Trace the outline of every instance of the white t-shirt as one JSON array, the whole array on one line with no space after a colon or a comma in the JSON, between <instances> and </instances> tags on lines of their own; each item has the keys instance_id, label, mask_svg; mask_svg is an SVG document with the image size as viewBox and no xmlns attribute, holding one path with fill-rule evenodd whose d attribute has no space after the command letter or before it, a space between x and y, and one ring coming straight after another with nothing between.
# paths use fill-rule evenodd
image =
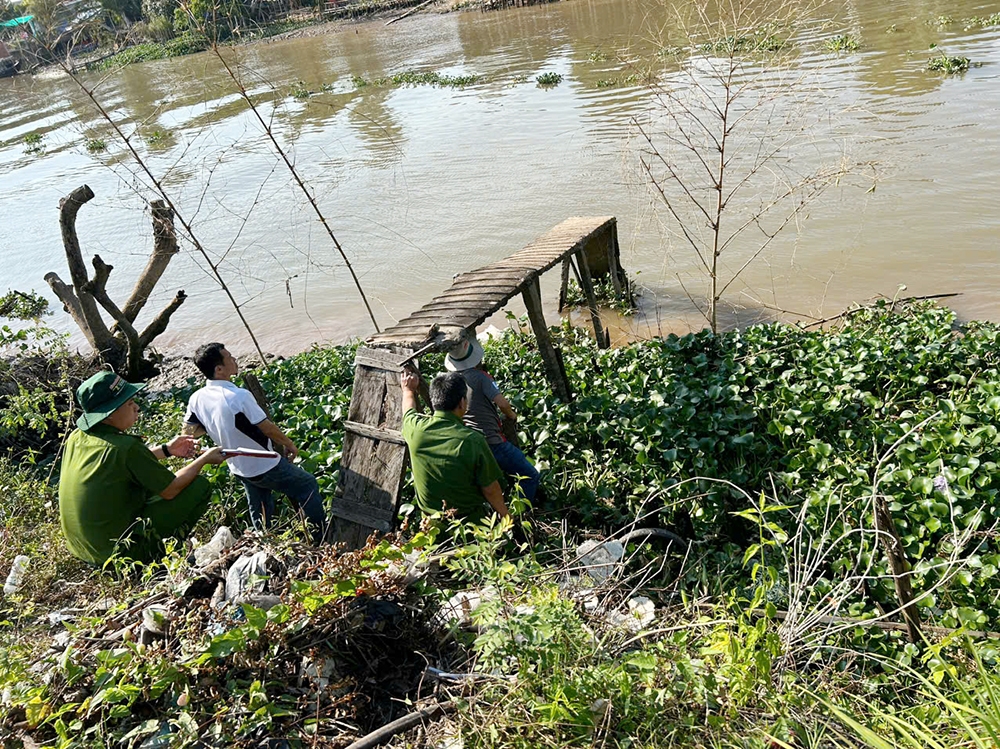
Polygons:
<instances>
[{"instance_id":1,"label":"white t-shirt","mask_svg":"<svg viewBox=\"0 0 1000 749\"><path fill-rule=\"evenodd\" d=\"M249 391L238 387L227 380L208 380L204 387L192 394L189 400L184 420L186 424L201 426L216 444L227 449L244 448L273 450L270 441L257 426L268 417ZM261 475L278 465L280 458L232 457L225 463L236 476L251 478Z\"/></svg>"}]
</instances>

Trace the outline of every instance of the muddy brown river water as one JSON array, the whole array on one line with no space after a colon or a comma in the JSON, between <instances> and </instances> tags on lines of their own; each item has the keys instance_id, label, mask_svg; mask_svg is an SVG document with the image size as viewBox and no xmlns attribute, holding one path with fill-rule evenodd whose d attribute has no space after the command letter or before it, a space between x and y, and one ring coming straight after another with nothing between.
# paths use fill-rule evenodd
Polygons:
<instances>
[{"instance_id":1,"label":"muddy brown river water","mask_svg":"<svg viewBox=\"0 0 1000 749\"><path fill-rule=\"evenodd\" d=\"M454 274L500 259L570 215L617 215L623 262L643 289L641 312L622 326L637 335L703 327L687 293L698 298L704 288L696 257L670 231L668 217L642 178L634 121L646 122L658 107L648 88L630 76L659 64L668 83L677 63L657 51L679 39L673 12L661 4L623 0L566 0L560 3L498 12L414 16L386 28L383 21L346 25L328 34L255 44L235 51L246 81L311 187L370 295L379 321L389 325L446 287ZM797 146L788 159L820 159L841 151L852 164L872 163L879 180L827 190L726 293L735 310L728 324L771 318L778 308L820 318L873 295L963 293L949 301L963 317L1000 319L1000 25L981 27L964 20L1000 12L1000 3L859 0L826 3L792 34L793 75L818 93L810 127L816 149ZM206 53L83 76L128 131L216 258L266 349L287 354L316 341L338 342L373 331L349 278L326 235L211 54ZM154 195L72 80L54 73L0 80L0 287L45 290L44 273L56 269L66 278L56 210L60 196L87 182L98 196L80 212L78 227L85 254L96 252L115 266L110 286L119 297L126 293L152 245L144 201ZM182 351L208 339L223 339L240 352L250 343L201 261L187 248L172 264L156 295L162 305L181 287L190 295L159 347ZM404 71L479 75L481 82L466 87L376 86L371 81ZM982 65L949 77L925 71L928 58L942 50ZM858 52L829 52L824 41L843 32L861 39ZM44 136L42 153L26 153L23 136L34 131ZM533 79L546 71L564 76L559 86L540 88ZM109 150L89 154L86 143L105 139ZM68 319L58 312L54 324L70 331ZM316 93L296 99L297 88Z\"/></svg>"}]
</instances>

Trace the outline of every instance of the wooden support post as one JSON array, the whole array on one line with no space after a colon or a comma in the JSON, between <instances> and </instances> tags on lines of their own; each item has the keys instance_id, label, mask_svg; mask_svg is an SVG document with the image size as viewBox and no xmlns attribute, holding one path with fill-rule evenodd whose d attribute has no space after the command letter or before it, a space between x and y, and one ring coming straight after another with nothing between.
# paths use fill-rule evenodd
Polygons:
<instances>
[{"instance_id":1,"label":"wooden support post","mask_svg":"<svg viewBox=\"0 0 1000 749\"><path fill-rule=\"evenodd\" d=\"M876 497L874 511L876 528L886 553L902 615L907 628L908 638L912 644L923 644L919 614L914 602L910 580L910 566L904 554L901 542L894 525L887 501L881 497Z\"/></svg>"},{"instance_id":2,"label":"wooden support post","mask_svg":"<svg viewBox=\"0 0 1000 749\"><path fill-rule=\"evenodd\" d=\"M522 294L531 326L536 337L546 373L555 395L565 402L571 402L572 396L569 383L557 353L553 346L544 316L541 300L539 282L537 276L525 284Z\"/></svg>"},{"instance_id":3,"label":"wooden support post","mask_svg":"<svg viewBox=\"0 0 1000 749\"><path fill-rule=\"evenodd\" d=\"M587 300L597 343L599 348L607 348L610 342L604 331L592 279L590 272L585 250L581 249L576 254L576 260L582 287Z\"/></svg>"},{"instance_id":4,"label":"wooden support post","mask_svg":"<svg viewBox=\"0 0 1000 749\"><path fill-rule=\"evenodd\" d=\"M614 223L608 230L608 246L607 250L608 258L609 272L615 293L616 299L620 301L624 300L624 290L619 265L619 252L617 236L617 227Z\"/></svg>"},{"instance_id":5,"label":"wooden support post","mask_svg":"<svg viewBox=\"0 0 1000 749\"><path fill-rule=\"evenodd\" d=\"M569 278L570 264L569 258L565 258L562 262L561 267L561 276L559 296L558 309L559 313L562 313L566 305Z\"/></svg>"},{"instance_id":6,"label":"wooden support post","mask_svg":"<svg viewBox=\"0 0 1000 749\"><path fill-rule=\"evenodd\" d=\"M271 408L266 393L255 374L251 371L245 371L241 373L245 388L253 395L256 402L269 418L271 418ZM260 362L262 366L266 366L264 362Z\"/></svg>"}]
</instances>

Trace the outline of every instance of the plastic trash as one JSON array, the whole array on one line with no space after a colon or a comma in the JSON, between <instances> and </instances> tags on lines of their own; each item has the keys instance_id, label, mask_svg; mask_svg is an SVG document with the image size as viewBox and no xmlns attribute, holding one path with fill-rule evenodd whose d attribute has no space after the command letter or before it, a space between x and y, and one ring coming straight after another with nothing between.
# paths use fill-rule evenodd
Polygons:
<instances>
[{"instance_id":1,"label":"plastic trash","mask_svg":"<svg viewBox=\"0 0 1000 749\"><path fill-rule=\"evenodd\" d=\"M195 566L204 567L219 559L224 550L234 545L236 540L230 530L227 526L220 526L210 541L194 550Z\"/></svg>"},{"instance_id":2,"label":"plastic trash","mask_svg":"<svg viewBox=\"0 0 1000 749\"><path fill-rule=\"evenodd\" d=\"M627 605L628 611L624 612L619 610L611 611L606 614L606 620L611 624L636 633L641 631L654 621L656 617L655 604L648 598L644 596L638 596L629 600Z\"/></svg>"},{"instance_id":3,"label":"plastic trash","mask_svg":"<svg viewBox=\"0 0 1000 749\"><path fill-rule=\"evenodd\" d=\"M253 595L263 592L263 580L255 580L251 585L250 577L263 578L267 576L266 562L268 557L267 552L260 551L252 555L242 555L231 566L226 576L225 600L238 603Z\"/></svg>"},{"instance_id":4,"label":"plastic trash","mask_svg":"<svg viewBox=\"0 0 1000 749\"><path fill-rule=\"evenodd\" d=\"M167 749L174 745L175 736L173 734L173 730L169 722L163 720L155 730L155 732L140 745L140 749Z\"/></svg>"},{"instance_id":5,"label":"plastic trash","mask_svg":"<svg viewBox=\"0 0 1000 749\"><path fill-rule=\"evenodd\" d=\"M455 623L461 626L466 626L472 623L472 616L482 603L496 599L496 591L491 587L487 587L479 591L473 590L461 591L453 595L441 608L434 617L435 623L440 626L445 626Z\"/></svg>"},{"instance_id":6,"label":"plastic trash","mask_svg":"<svg viewBox=\"0 0 1000 749\"><path fill-rule=\"evenodd\" d=\"M166 607L159 605L151 605L142 610L142 615L143 629L156 635L165 635L171 617Z\"/></svg>"},{"instance_id":7,"label":"plastic trash","mask_svg":"<svg viewBox=\"0 0 1000 749\"><path fill-rule=\"evenodd\" d=\"M11 569L7 577L3 589L4 595L10 595L16 593L18 589L22 586L26 572L30 562L30 558L25 555L17 555L13 561Z\"/></svg>"}]
</instances>

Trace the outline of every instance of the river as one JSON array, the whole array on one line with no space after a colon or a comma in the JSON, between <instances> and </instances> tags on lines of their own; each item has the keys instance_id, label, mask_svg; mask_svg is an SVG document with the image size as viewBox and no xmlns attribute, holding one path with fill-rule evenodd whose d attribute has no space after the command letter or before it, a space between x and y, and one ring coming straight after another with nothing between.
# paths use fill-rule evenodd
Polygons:
<instances>
[{"instance_id":1,"label":"river","mask_svg":"<svg viewBox=\"0 0 1000 749\"><path fill-rule=\"evenodd\" d=\"M632 336L698 329L705 324L691 301L703 295L704 276L641 174L636 122L650 122L659 105L635 72L659 63L667 80L680 64L657 51L679 39L672 8L634 0L566 0L560 3L495 12L416 15L386 28L382 20L346 25L326 34L253 44L228 52L312 190L367 291L381 326L404 316L447 286L454 274L500 259L571 215L617 215L623 263L643 290L640 313L621 324ZM787 154L793 164L841 152L875 183L862 176L822 193L728 289L726 325L780 316L779 309L818 319L871 297L963 292L949 302L965 318L1000 319L1000 33L1000 26L967 25L962 20L1000 12L998 2L845 0L827 3L790 35L794 72L822 97L809 126L817 149ZM82 76L136 144L219 265L265 349L285 354L318 342L337 342L374 332L350 279L329 239L211 52ZM126 295L152 244L145 201L155 195L71 78L48 72L0 81L0 286L49 292L42 277L53 269L67 279L56 210L61 197L85 182L98 196L81 210L78 228L85 256L96 252L115 266L109 287L118 299ZM199 255L186 246L167 271L147 314L182 288L190 295L157 346L183 352L206 340L224 340L236 351L250 350L249 341ZM463 87L375 85L376 79L404 71L478 75L479 83ZM943 50L982 64L950 77L924 70L929 58ZM831 52L824 41L846 32L862 41L856 52ZM34 131L42 135L42 152L27 153L22 137ZM548 71L564 77L555 87L537 86L534 78ZM69 319L58 310L51 323L70 331ZM91 154L86 145L99 138L108 148Z\"/></svg>"}]
</instances>

